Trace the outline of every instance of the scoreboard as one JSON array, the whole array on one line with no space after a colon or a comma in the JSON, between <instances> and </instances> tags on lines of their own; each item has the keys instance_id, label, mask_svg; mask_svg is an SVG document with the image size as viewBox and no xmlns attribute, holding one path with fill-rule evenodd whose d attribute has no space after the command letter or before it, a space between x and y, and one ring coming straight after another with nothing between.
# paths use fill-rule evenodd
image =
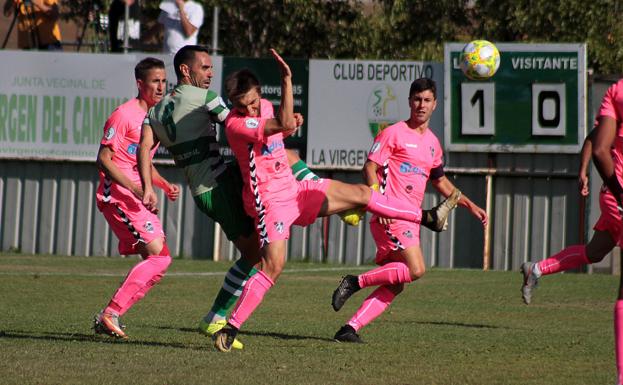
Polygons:
<instances>
[{"instance_id":1,"label":"scoreboard","mask_svg":"<svg viewBox=\"0 0 623 385\"><path fill-rule=\"evenodd\" d=\"M449 43L445 46L444 75L444 133L445 145L449 151L476 152L572 153L579 152L586 132L587 106L586 75L586 44L529 44L495 43L500 53L500 68L491 79L476 81L468 79L459 68L459 59L464 43Z\"/></svg>"}]
</instances>

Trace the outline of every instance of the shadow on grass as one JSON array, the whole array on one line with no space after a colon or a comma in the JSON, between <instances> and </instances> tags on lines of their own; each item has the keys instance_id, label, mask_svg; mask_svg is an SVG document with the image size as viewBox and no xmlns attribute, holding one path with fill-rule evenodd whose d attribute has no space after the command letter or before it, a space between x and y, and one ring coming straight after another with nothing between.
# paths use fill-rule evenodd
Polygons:
<instances>
[{"instance_id":1,"label":"shadow on grass","mask_svg":"<svg viewBox=\"0 0 623 385\"><path fill-rule=\"evenodd\" d=\"M240 330L239 335L245 336L243 335L253 336L268 337L281 339L286 340L310 340L325 341L334 342L334 340L330 338L326 338L314 336L310 336L294 335L282 333L268 332L256 332L245 330ZM179 328L167 326L152 326L157 329L168 330L174 330L182 332L191 333L198 333L198 330L195 328Z\"/></svg>"},{"instance_id":2,"label":"shadow on grass","mask_svg":"<svg viewBox=\"0 0 623 385\"><path fill-rule=\"evenodd\" d=\"M397 323L414 324L423 325L444 326L448 326L468 328L487 329L511 329L503 326L490 325L480 324L473 324L457 322L432 321L384 321L390 323Z\"/></svg>"},{"instance_id":3,"label":"shadow on grass","mask_svg":"<svg viewBox=\"0 0 623 385\"><path fill-rule=\"evenodd\" d=\"M0 331L0 341L4 339L25 340L60 341L74 342L76 341L114 344L126 344L138 346L149 346L196 350L200 351L207 350L211 350L216 352L213 348L211 343L207 343L203 346L183 344L182 343L160 342L154 341L126 340L114 339L108 336L77 333L43 332L35 332L15 330L10 330L6 331Z\"/></svg>"}]
</instances>

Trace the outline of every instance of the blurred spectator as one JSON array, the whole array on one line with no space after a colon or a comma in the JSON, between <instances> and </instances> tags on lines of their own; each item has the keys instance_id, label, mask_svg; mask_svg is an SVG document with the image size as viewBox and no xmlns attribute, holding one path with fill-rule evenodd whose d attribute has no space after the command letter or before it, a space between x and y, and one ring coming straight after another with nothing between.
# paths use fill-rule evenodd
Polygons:
<instances>
[{"instance_id":1,"label":"blurred spectator","mask_svg":"<svg viewBox=\"0 0 623 385\"><path fill-rule=\"evenodd\" d=\"M59 11L58 0L6 0L3 11L5 16L10 16L13 12L17 12L18 46L21 49L60 50L62 50L59 23L60 12Z\"/></svg>"},{"instance_id":2,"label":"blurred spectator","mask_svg":"<svg viewBox=\"0 0 623 385\"><path fill-rule=\"evenodd\" d=\"M182 47L186 45L196 45L199 29L203 23L204 15L204 11L202 5L194 1L178 0L165 0L161 2L159 7L161 11L158 20L164 27L163 51L170 54L174 54Z\"/></svg>"},{"instance_id":3,"label":"blurred spectator","mask_svg":"<svg viewBox=\"0 0 623 385\"><path fill-rule=\"evenodd\" d=\"M138 0L113 0L110 6L108 15L109 21L109 32L110 48L111 52L123 52L124 34L125 8L126 2L129 7L128 33L130 39L136 41L140 39L140 18L141 14L140 3Z\"/></svg>"}]
</instances>

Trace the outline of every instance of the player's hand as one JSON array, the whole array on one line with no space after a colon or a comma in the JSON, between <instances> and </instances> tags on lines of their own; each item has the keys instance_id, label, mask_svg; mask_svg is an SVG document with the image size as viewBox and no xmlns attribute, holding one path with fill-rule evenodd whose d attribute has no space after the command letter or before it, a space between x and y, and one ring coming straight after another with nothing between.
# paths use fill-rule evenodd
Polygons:
<instances>
[{"instance_id":1,"label":"player's hand","mask_svg":"<svg viewBox=\"0 0 623 385\"><path fill-rule=\"evenodd\" d=\"M181 10L183 9L185 2L185 0L175 0L175 2L178 8Z\"/></svg>"},{"instance_id":2,"label":"player's hand","mask_svg":"<svg viewBox=\"0 0 623 385\"><path fill-rule=\"evenodd\" d=\"M178 185L176 184L169 184L169 187L167 191L166 190L166 194L169 200L174 201L179 197L180 189Z\"/></svg>"},{"instance_id":3,"label":"player's hand","mask_svg":"<svg viewBox=\"0 0 623 385\"><path fill-rule=\"evenodd\" d=\"M578 185L579 191L582 196L588 196L589 194L589 190L588 183L589 179L587 175L583 174L578 176Z\"/></svg>"},{"instance_id":4,"label":"player's hand","mask_svg":"<svg viewBox=\"0 0 623 385\"><path fill-rule=\"evenodd\" d=\"M471 206L473 207L469 207L470 213L476 217L476 218L480 220L484 227L485 226L486 226L488 222L488 217L485 210L475 205Z\"/></svg>"},{"instance_id":5,"label":"player's hand","mask_svg":"<svg viewBox=\"0 0 623 385\"><path fill-rule=\"evenodd\" d=\"M279 54L275 50L271 48L270 51L273 56L277 62L281 71L282 77L282 78L291 77L292 75L291 69L288 65Z\"/></svg>"},{"instance_id":6,"label":"player's hand","mask_svg":"<svg viewBox=\"0 0 623 385\"><path fill-rule=\"evenodd\" d=\"M157 203L158 205L158 199L157 195L153 189L151 188L146 188L143 197L142 201L145 207L150 211L154 213L158 213Z\"/></svg>"},{"instance_id":7,"label":"player's hand","mask_svg":"<svg viewBox=\"0 0 623 385\"><path fill-rule=\"evenodd\" d=\"M393 223L393 219L389 218L385 218L379 217L378 220L380 224L385 225L391 225L389 224Z\"/></svg>"},{"instance_id":8,"label":"player's hand","mask_svg":"<svg viewBox=\"0 0 623 385\"><path fill-rule=\"evenodd\" d=\"M298 113L294 113L294 118L296 122L296 126L299 127L301 127L304 123L304 118L302 114Z\"/></svg>"}]
</instances>

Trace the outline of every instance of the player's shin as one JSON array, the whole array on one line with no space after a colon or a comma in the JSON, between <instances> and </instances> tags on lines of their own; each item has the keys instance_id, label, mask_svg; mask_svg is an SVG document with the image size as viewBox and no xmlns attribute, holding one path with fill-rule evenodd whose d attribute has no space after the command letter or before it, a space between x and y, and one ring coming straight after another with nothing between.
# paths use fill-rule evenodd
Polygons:
<instances>
[{"instance_id":1,"label":"player's shin","mask_svg":"<svg viewBox=\"0 0 623 385\"><path fill-rule=\"evenodd\" d=\"M537 279L539 276L538 271L543 275L553 274L559 272L577 268L590 263L586 255L586 245L574 245L566 248L551 257L537 263L538 269L534 268L537 273Z\"/></svg>"},{"instance_id":2,"label":"player's shin","mask_svg":"<svg viewBox=\"0 0 623 385\"><path fill-rule=\"evenodd\" d=\"M365 209L381 217L405 220L413 222L420 223L422 216L422 212L421 208L405 203L401 200L385 196L376 191L372 190L370 199Z\"/></svg>"},{"instance_id":3,"label":"player's shin","mask_svg":"<svg viewBox=\"0 0 623 385\"><path fill-rule=\"evenodd\" d=\"M250 316L259 305L263 299L266 293L274 284L271 278L262 271L260 271L247 281L244 287L242 294L233 311L229 320L229 324L238 329Z\"/></svg>"},{"instance_id":4,"label":"player's shin","mask_svg":"<svg viewBox=\"0 0 623 385\"><path fill-rule=\"evenodd\" d=\"M248 279L258 272L251 263L244 258L240 258L229 270L226 275L222 286L216 297L209 313L204 317L203 322L209 324L224 319L227 313L235 303L240 296L244 286Z\"/></svg>"},{"instance_id":5,"label":"player's shin","mask_svg":"<svg viewBox=\"0 0 623 385\"><path fill-rule=\"evenodd\" d=\"M412 278L409 269L406 264L399 262L391 262L369 271L358 276L359 286L362 288L372 286L389 285L393 285L401 283L408 283L412 281Z\"/></svg>"},{"instance_id":6,"label":"player's shin","mask_svg":"<svg viewBox=\"0 0 623 385\"><path fill-rule=\"evenodd\" d=\"M386 286L381 286L372 292L364 301L353 317L352 317L348 323L351 326L357 331L371 322L384 312L397 295Z\"/></svg>"},{"instance_id":7,"label":"player's shin","mask_svg":"<svg viewBox=\"0 0 623 385\"><path fill-rule=\"evenodd\" d=\"M614 324L615 346L616 366L617 368L618 384L623 384L623 300L617 300L615 305L614 312Z\"/></svg>"}]
</instances>

